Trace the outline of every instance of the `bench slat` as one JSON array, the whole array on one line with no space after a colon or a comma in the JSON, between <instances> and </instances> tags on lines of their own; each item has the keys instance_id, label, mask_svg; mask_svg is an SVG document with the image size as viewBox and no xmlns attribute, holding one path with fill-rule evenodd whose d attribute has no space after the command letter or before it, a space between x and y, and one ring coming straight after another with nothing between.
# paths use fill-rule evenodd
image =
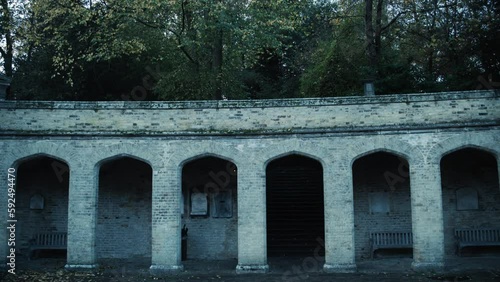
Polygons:
<instances>
[{"instance_id":1,"label":"bench slat","mask_svg":"<svg viewBox=\"0 0 500 282\"><path fill-rule=\"evenodd\" d=\"M461 255L461 251L464 247L477 246L500 246L500 228L477 228L467 229L459 228L455 230L455 237L457 241L457 252L460 257Z\"/></svg>"},{"instance_id":2,"label":"bench slat","mask_svg":"<svg viewBox=\"0 0 500 282\"><path fill-rule=\"evenodd\" d=\"M38 233L33 235L33 239L30 240L29 253L29 258L31 258L32 254L35 250L63 249L67 249L67 233L61 232L55 232L51 233Z\"/></svg>"},{"instance_id":3,"label":"bench slat","mask_svg":"<svg viewBox=\"0 0 500 282\"><path fill-rule=\"evenodd\" d=\"M410 232L398 231L400 232L374 232L370 233L371 249L371 253L372 259L375 251L379 249L404 248L413 248L413 242L412 233Z\"/></svg>"}]
</instances>

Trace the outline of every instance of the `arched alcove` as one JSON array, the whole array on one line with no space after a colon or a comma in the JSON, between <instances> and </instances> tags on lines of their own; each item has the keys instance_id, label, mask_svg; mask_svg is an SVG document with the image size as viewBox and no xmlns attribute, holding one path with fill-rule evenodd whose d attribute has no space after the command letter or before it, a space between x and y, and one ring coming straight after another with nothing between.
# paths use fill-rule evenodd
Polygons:
<instances>
[{"instance_id":1,"label":"arched alcove","mask_svg":"<svg viewBox=\"0 0 500 282\"><path fill-rule=\"evenodd\" d=\"M98 170L98 202L96 236L96 249L98 258L151 258L152 222L152 167L143 161L127 156L120 156L101 161Z\"/></svg>"},{"instance_id":2,"label":"arched alcove","mask_svg":"<svg viewBox=\"0 0 500 282\"><path fill-rule=\"evenodd\" d=\"M222 158L210 155L204 155L199 157L188 160L182 167L182 225L188 229L187 259L236 259L238 254L237 238L238 224L237 181L237 166L232 162Z\"/></svg>"},{"instance_id":3,"label":"arched alcove","mask_svg":"<svg viewBox=\"0 0 500 282\"><path fill-rule=\"evenodd\" d=\"M17 161L16 190L16 248L23 253L29 256L29 242L35 234L42 233L67 233L68 223L68 208L69 180L70 172L69 167L65 161L43 154L38 154ZM65 256L65 250L40 250L33 254L40 257L49 256Z\"/></svg>"},{"instance_id":4,"label":"arched alcove","mask_svg":"<svg viewBox=\"0 0 500 282\"><path fill-rule=\"evenodd\" d=\"M376 151L363 156L355 160L352 167L353 173L354 216L355 230L355 253L357 261L373 257L394 256L411 256L411 246L403 248L372 250L370 239L371 233L380 232L412 232L412 226L409 165L405 159L392 153L381 151Z\"/></svg>"},{"instance_id":5,"label":"arched alcove","mask_svg":"<svg viewBox=\"0 0 500 282\"><path fill-rule=\"evenodd\" d=\"M296 154L292 154L275 159L268 163L266 170L266 198L267 220L267 251L268 257L297 256L303 257L314 256L319 245L320 249L319 254L324 255L324 204L323 181L323 168L320 162L314 159Z\"/></svg>"},{"instance_id":6,"label":"arched alcove","mask_svg":"<svg viewBox=\"0 0 500 282\"><path fill-rule=\"evenodd\" d=\"M455 256L457 252L456 240L454 232L455 229L471 229L500 228L500 191L499 187L497 162L494 156L489 152L477 147L464 147L446 154L441 160L440 166L441 170L441 183L442 187L445 252L447 256ZM465 255L477 255L487 253L492 251L498 255L500 250L489 247L467 247L460 252Z\"/></svg>"}]
</instances>

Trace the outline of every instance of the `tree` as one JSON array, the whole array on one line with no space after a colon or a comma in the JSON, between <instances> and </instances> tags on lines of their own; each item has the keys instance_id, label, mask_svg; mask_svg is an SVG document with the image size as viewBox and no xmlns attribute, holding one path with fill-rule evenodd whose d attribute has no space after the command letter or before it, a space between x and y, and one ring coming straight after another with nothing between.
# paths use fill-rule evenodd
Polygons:
<instances>
[{"instance_id":1,"label":"tree","mask_svg":"<svg viewBox=\"0 0 500 282\"><path fill-rule=\"evenodd\" d=\"M4 71L7 76L11 77L13 73L14 40L15 26L14 18L15 8L15 3L11 3L14 1L0 0L0 9L1 7L0 16L0 54L3 61L3 67Z\"/></svg>"},{"instance_id":2,"label":"tree","mask_svg":"<svg viewBox=\"0 0 500 282\"><path fill-rule=\"evenodd\" d=\"M498 0L429 0L407 1L382 0L346 1L311 0L292 1L288 0L171 0L167 1L111 0L50 0L14 1L0 0L2 5L1 46L4 69L13 75L12 87L19 97L29 99L107 100L147 99L174 100L309 97L356 95L361 92L363 79L374 78L378 94L485 88L497 87L489 80L500 81L499 43L500 25Z\"/></svg>"}]
</instances>

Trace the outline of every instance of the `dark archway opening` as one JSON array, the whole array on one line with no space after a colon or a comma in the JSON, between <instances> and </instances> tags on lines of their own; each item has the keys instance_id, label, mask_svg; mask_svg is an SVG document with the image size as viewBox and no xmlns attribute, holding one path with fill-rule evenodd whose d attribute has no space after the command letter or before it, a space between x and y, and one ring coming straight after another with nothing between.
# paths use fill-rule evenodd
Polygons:
<instances>
[{"instance_id":1,"label":"dark archway opening","mask_svg":"<svg viewBox=\"0 0 500 282\"><path fill-rule=\"evenodd\" d=\"M17 172L16 216L17 216L16 230L17 234L16 241L16 246L17 250L24 254L29 255L29 242L34 238L35 234L46 233L67 233L69 182L69 168L67 164L63 162L47 156L38 156L22 162L18 167ZM30 254L35 258L51 257L66 258L66 250L59 250L47 248L34 251Z\"/></svg>"},{"instance_id":2,"label":"dark archway opening","mask_svg":"<svg viewBox=\"0 0 500 282\"><path fill-rule=\"evenodd\" d=\"M236 267L236 260L238 253L238 223L237 188L237 167L233 162L219 158L209 156L193 160L184 165L182 171L182 194L183 198L182 217L182 225L188 228L186 255L186 260L199 259L224 260L235 260L231 267Z\"/></svg>"},{"instance_id":3,"label":"dark archway opening","mask_svg":"<svg viewBox=\"0 0 500 282\"><path fill-rule=\"evenodd\" d=\"M480 230L492 228L500 230L500 194L497 162L494 156L488 152L473 148L466 148L451 153L443 157L441 161L441 175L443 199L443 210L445 253L449 256L458 256L456 229L463 229L476 230L478 236L482 236L487 240L487 234ZM487 246L488 242L484 242L485 246L469 246L460 249L460 255L467 256L500 255L500 246ZM496 241L500 241L500 235L497 231Z\"/></svg>"},{"instance_id":4,"label":"dark archway opening","mask_svg":"<svg viewBox=\"0 0 500 282\"><path fill-rule=\"evenodd\" d=\"M266 171L267 238L267 252L269 257L288 256L316 256L315 252L324 257L324 207L323 184L323 169L321 163L313 159L298 155L291 155L273 161L268 164Z\"/></svg>"},{"instance_id":5,"label":"dark archway opening","mask_svg":"<svg viewBox=\"0 0 500 282\"><path fill-rule=\"evenodd\" d=\"M373 257L412 257L412 242L409 238L412 230L411 200L409 170L409 165L406 160L390 153L384 152L376 152L357 159L353 164L353 186L354 208L355 238L355 250L356 260L369 259ZM386 233L384 240L388 244L378 246L373 244L370 236L381 233Z\"/></svg>"},{"instance_id":6,"label":"dark archway opening","mask_svg":"<svg viewBox=\"0 0 500 282\"><path fill-rule=\"evenodd\" d=\"M101 165L99 172L98 202L96 236L96 246L98 258L114 259L151 258L152 222L152 169L150 165L142 161L128 157L121 157L106 162Z\"/></svg>"}]
</instances>

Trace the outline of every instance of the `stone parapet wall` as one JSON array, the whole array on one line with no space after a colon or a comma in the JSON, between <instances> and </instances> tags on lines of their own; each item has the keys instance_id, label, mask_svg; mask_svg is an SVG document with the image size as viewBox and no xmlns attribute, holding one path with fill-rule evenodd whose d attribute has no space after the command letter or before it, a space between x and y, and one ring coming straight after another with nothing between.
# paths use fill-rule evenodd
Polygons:
<instances>
[{"instance_id":1,"label":"stone parapet wall","mask_svg":"<svg viewBox=\"0 0 500 282\"><path fill-rule=\"evenodd\" d=\"M84 102L0 101L0 135L109 135L115 136L216 135L244 135L374 131L448 128L470 126L485 126L498 125L500 121L500 93L493 91L470 91L427 94L392 95L372 97L355 97L303 99L229 101L148 102Z\"/></svg>"}]
</instances>

